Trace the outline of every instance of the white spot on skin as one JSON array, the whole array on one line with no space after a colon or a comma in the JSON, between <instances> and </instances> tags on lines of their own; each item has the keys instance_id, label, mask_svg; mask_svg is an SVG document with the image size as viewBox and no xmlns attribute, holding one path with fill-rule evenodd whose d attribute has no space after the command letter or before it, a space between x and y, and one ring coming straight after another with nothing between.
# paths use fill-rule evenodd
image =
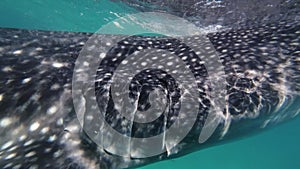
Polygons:
<instances>
[{"instance_id":1,"label":"white spot on skin","mask_svg":"<svg viewBox=\"0 0 300 169\"><path fill-rule=\"evenodd\" d=\"M205 64L205 61L201 61L198 63L202 64Z\"/></svg>"},{"instance_id":2,"label":"white spot on skin","mask_svg":"<svg viewBox=\"0 0 300 169\"><path fill-rule=\"evenodd\" d=\"M42 51L43 49L40 47L38 47L34 50L38 51Z\"/></svg>"},{"instance_id":3,"label":"white spot on skin","mask_svg":"<svg viewBox=\"0 0 300 169\"><path fill-rule=\"evenodd\" d=\"M159 58L156 56L151 58L153 59L151 60L157 60Z\"/></svg>"},{"instance_id":4,"label":"white spot on skin","mask_svg":"<svg viewBox=\"0 0 300 169\"><path fill-rule=\"evenodd\" d=\"M51 86L51 90L58 90L60 88L59 84L54 84Z\"/></svg>"},{"instance_id":5,"label":"white spot on skin","mask_svg":"<svg viewBox=\"0 0 300 169\"><path fill-rule=\"evenodd\" d=\"M105 58L106 54L107 53L100 53L100 58L103 58L101 59Z\"/></svg>"},{"instance_id":6,"label":"white spot on skin","mask_svg":"<svg viewBox=\"0 0 300 169\"><path fill-rule=\"evenodd\" d=\"M47 114L51 115L55 113L56 113L57 109L57 107L55 106L50 107L47 111Z\"/></svg>"},{"instance_id":7,"label":"white spot on skin","mask_svg":"<svg viewBox=\"0 0 300 169\"><path fill-rule=\"evenodd\" d=\"M44 150L45 153L49 153L51 150L51 148L48 148Z\"/></svg>"},{"instance_id":8,"label":"white spot on skin","mask_svg":"<svg viewBox=\"0 0 300 169\"><path fill-rule=\"evenodd\" d=\"M300 46L300 43L295 42L293 43L289 44L292 46Z\"/></svg>"},{"instance_id":9,"label":"white spot on skin","mask_svg":"<svg viewBox=\"0 0 300 169\"><path fill-rule=\"evenodd\" d=\"M23 135L19 137L19 141L23 141L28 137L25 135Z\"/></svg>"},{"instance_id":10,"label":"white spot on skin","mask_svg":"<svg viewBox=\"0 0 300 169\"><path fill-rule=\"evenodd\" d=\"M83 64L84 66L88 67L90 64L88 62L84 61Z\"/></svg>"},{"instance_id":11,"label":"white spot on skin","mask_svg":"<svg viewBox=\"0 0 300 169\"><path fill-rule=\"evenodd\" d=\"M173 65L173 62L168 62L167 65L169 66Z\"/></svg>"},{"instance_id":12,"label":"white spot on skin","mask_svg":"<svg viewBox=\"0 0 300 169\"><path fill-rule=\"evenodd\" d=\"M23 51L21 50L17 50L13 52L14 55L18 55L22 54Z\"/></svg>"},{"instance_id":13,"label":"white spot on skin","mask_svg":"<svg viewBox=\"0 0 300 169\"><path fill-rule=\"evenodd\" d=\"M3 68L2 71L5 72L11 72L12 70L13 69L9 66L7 66Z\"/></svg>"},{"instance_id":14,"label":"white spot on skin","mask_svg":"<svg viewBox=\"0 0 300 169\"><path fill-rule=\"evenodd\" d=\"M59 150L57 151L53 154L54 159L55 158L58 158L61 154L62 156L62 152Z\"/></svg>"},{"instance_id":15,"label":"white spot on skin","mask_svg":"<svg viewBox=\"0 0 300 169\"><path fill-rule=\"evenodd\" d=\"M135 55L137 55L141 52L137 51L136 51L132 54Z\"/></svg>"},{"instance_id":16,"label":"white spot on skin","mask_svg":"<svg viewBox=\"0 0 300 169\"><path fill-rule=\"evenodd\" d=\"M90 121L94 119L95 118L91 115L89 115L85 118ZM117 92L116 95L118 94Z\"/></svg>"},{"instance_id":17,"label":"white spot on skin","mask_svg":"<svg viewBox=\"0 0 300 169\"><path fill-rule=\"evenodd\" d=\"M44 127L41 131L42 134L44 134L48 132L49 131L49 127Z\"/></svg>"},{"instance_id":18,"label":"white spot on skin","mask_svg":"<svg viewBox=\"0 0 300 169\"><path fill-rule=\"evenodd\" d=\"M269 48L266 47L259 47L260 50L265 51Z\"/></svg>"},{"instance_id":19,"label":"white spot on skin","mask_svg":"<svg viewBox=\"0 0 300 169\"><path fill-rule=\"evenodd\" d=\"M200 55L201 53L202 52L198 51L197 50L196 55Z\"/></svg>"},{"instance_id":20,"label":"white spot on skin","mask_svg":"<svg viewBox=\"0 0 300 169\"><path fill-rule=\"evenodd\" d=\"M51 65L56 68L60 68L64 66L64 64L63 63L55 62Z\"/></svg>"},{"instance_id":21,"label":"white spot on skin","mask_svg":"<svg viewBox=\"0 0 300 169\"><path fill-rule=\"evenodd\" d=\"M32 165L32 167L31 165L29 169L38 169L40 167L37 165Z\"/></svg>"},{"instance_id":22,"label":"white spot on skin","mask_svg":"<svg viewBox=\"0 0 300 169\"><path fill-rule=\"evenodd\" d=\"M32 151L28 153L25 155L26 158L34 156L36 153L37 152Z\"/></svg>"},{"instance_id":23,"label":"white spot on skin","mask_svg":"<svg viewBox=\"0 0 300 169\"><path fill-rule=\"evenodd\" d=\"M9 118L3 118L0 123L1 128L2 127L6 127L9 126L12 122L13 121ZM0 102L3 98L4 97L1 98L0 96Z\"/></svg>"},{"instance_id":24,"label":"white spot on skin","mask_svg":"<svg viewBox=\"0 0 300 169\"><path fill-rule=\"evenodd\" d=\"M128 60L123 60L121 63L124 65L126 65L128 62Z\"/></svg>"},{"instance_id":25,"label":"white spot on skin","mask_svg":"<svg viewBox=\"0 0 300 169\"><path fill-rule=\"evenodd\" d=\"M142 62L141 64L142 66L146 66L147 64L147 62Z\"/></svg>"},{"instance_id":26,"label":"white spot on skin","mask_svg":"<svg viewBox=\"0 0 300 169\"><path fill-rule=\"evenodd\" d=\"M4 150L8 148L13 145L13 141L10 141L6 143L1 147L1 150Z\"/></svg>"},{"instance_id":27,"label":"white spot on skin","mask_svg":"<svg viewBox=\"0 0 300 169\"><path fill-rule=\"evenodd\" d=\"M40 125L40 123L39 122L35 122L30 126L29 130L32 131L34 131L38 129Z\"/></svg>"},{"instance_id":28,"label":"white spot on skin","mask_svg":"<svg viewBox=\"0 0 300 169\"><path fill-rule=\"evenodd\" d=\"M227 49L224 49L220 52L225 53L227 52Z\"/></svg>"},{"instance_id":29,"label":"white spot on skin","mask_svg":"<svg viewBox=\"0 0 300 169\"><path fill-rule=\"evenodd\" d=\"M21 164L17 164L19 165L15 165L13 168L13 169L17 169L21 168Z\"/></svg>"},{"instance_id":30,"label":"white spot on skin","mask_svg":"<svg viewBox=\"0 0 300 169\"><path fill-rule=\"evenodd\" d=\"M17 149L18 147L19 146L15 146L11 147L11 148L7 150L7 152L11 152Z\"/></svg>"},{"instance_id":31,"label":"white spot on skin","mask_svg":"<svg viewBox=\"0 0 300 169\"><path fill-rule=\"evenodd\" d=\"M48 141L51 142L55 141L57 139L56 135L53 135L49 137Z\"/></svg>"},{"instance_id":32,"label":"white spot on skin","mask_svg":"<svg viewBox=\"0 0 300 169\"><path fill-rule=\"evenodd\" d=\"M11 153L13 154L10 154L4 159L8 160L13 158L16 157L16 153Z\"/></svg>"},{"instance_id":33,"label":"white spot on skin","mask_svg":"<svg viewBox=\"0 0 300 169\"><path fill-rule=\"evenodd\" d=\"M23 79L22 84L23 84L27 83L31 81L31 78L30 77L28 78Z\"/></svg>"},{"instance_id":34,"label":"white spot on skin","mask_svg":"<svg viewBox=\"0 0 300 169\"><path fill-rule=\"evenodd\" d=\"M11 163L6 164L3 168L8 169L8 168L12 167L13 164Z\"/></svg>"},{"instance_id":35,"label":"white spot on skin","mask_svg":"<svg viewBox=\"0 0 300 169\"><path fill-rule=\"evenodd\" d=\"M204 48L207 50L210 50L212 48L208 46Z\"/></svg>"},{"instance_id":36,"label":"white spot on skin","mask_svg":"<svg viewBox=\"0 0 300 169\"><path fill-rule=\"evenodd\" d=\"M177 70L173 70L172 73L175 74L177 73Z\"/></svg>"},{"instance_id":37,"label":"white spot on skin","mask_svg":"<svg viewBox=\"0 0 300 169\"><path fill-rule=\"evenodd\" d=\"M182 60L187 60L187 58L189 57L186 56L182 57Z\"/></svg>"},{"instance_id":38,"label":"white spot on skin","mask_svg":"<svg viewBox=\"0 0 300 169\"><path fill-rule=\"evenodd\" d=\"M24 143L24 146L28 146L33 143L33 140L32 139Z\"/></svg>"},{"instance_id":39,"label":"white spot on skin","mask_svg":"<svg viewBox=\"0 0 300 169\"><path fill-rule=\"evenodd\" d=\"M164 68L161 64L160 66L159 64L158 69L163 69Z\"/></svg>"},{"instance_id":40,"label":"white spot on skin","mask_svg":"<svg viewBox=\"0 0 300 169\"><path fill-rule=\"evenodd\" d=\"M57 121L57 125L60 125L58 126L63 125L63 119L61 118L60 117Z\"/></svg>"}]
</instances>

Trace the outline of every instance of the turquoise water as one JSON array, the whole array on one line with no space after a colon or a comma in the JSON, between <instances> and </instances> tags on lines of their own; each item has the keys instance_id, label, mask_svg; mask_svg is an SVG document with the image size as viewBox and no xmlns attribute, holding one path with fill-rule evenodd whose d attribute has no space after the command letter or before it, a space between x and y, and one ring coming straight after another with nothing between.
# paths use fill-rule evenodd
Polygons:
<instances>
[{"instance_id":1,"label":"turquoise water","mask_svg":"<svg viewBox=\"0 0 300 169\"><path fill-rule=\"evenodd\" d=\"M255 136L223 145L210 148L176 159L164 161L143 167L141 169L180 169L184 168L215 169L281 169L295 169L300 168L300 118L298 118ZM0 5L0 27L22 28L29 29L56 30L86 32L95 32L103 25L125 14L135 12L135 10L124 5L105 0L32 0L28 1L22 0L1 0Z\"/></svg>"},{"instance_id":2,"label":"turquoise water","mask_svg":"<svg viewBox=\"0 0 300 169\"><path fill-rule=\"evenodd\" d=\"M23 28L30 29L53 30L67 31L86 32L94 32L98 30L102 25L106 24L120 16L130 13L135 11L135 10L119 3L114 3L110 1L106 0L59 0L31 0L27 1L21 0L0 0L0 27Z\"/></svg>"},{"instance_id":3,"label":"turquoise water","mask_svg":"<svg viewBox=\"0 0 300 169\"><path fill-rule=\"evenodd\" d=\"M300 145L299 147L300 139L300 118L298 118L276 127L268 131L263 132L261 134L227 144L209 148L191 154L177 159L156 163L141 168L143 169L181 169L185 168L196 169L296 169L300 168Z\"/></svg>"}]
</instances>

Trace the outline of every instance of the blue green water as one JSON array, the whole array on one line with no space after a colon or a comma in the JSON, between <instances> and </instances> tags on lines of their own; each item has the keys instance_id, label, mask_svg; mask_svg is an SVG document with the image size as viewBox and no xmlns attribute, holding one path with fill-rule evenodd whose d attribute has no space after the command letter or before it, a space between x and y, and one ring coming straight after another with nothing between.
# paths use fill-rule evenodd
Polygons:
<instances>
[{"instance_id":1,"label":"blue green water","mask_svg":"<svg viewBox=\"0 0 300 169\"><path fill-rule=\"evenodd\" d=\"M295 169L300 168L300 118L298 118L276 127L261 134L227 144L210 148L176 159L164 161L143 167L141 169L180 169L184 168L217 169L221 168L224 169ZM116 3L106 0L27 0L0 0L0 27L51 30L73 31L84 32L95 32L103 25L125 14L135 12L135 10L124 5L125 4Z\"/></svg>"}]
</instances>

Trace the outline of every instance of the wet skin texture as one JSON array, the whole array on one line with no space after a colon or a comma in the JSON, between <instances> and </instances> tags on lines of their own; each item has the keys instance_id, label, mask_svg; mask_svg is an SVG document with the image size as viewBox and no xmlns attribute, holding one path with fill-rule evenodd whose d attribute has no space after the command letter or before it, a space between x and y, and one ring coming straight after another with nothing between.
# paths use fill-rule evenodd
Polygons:
<instances>
[{"instance_id":1,"label":"wet skin texture","mask_svg":"<svg viewBox=\"0 0 300 169\"><path fill-rule=\"evenodd\" d=\"M217 51L224 67L226 83L226 100L227 108L223 110L223 120L211 138L204 144L198 144L198 136L204 124L211 103L207 93L210 91L203 86L207 76L217 76L208 74L205 68L200 61L203 56L199 56L200 60L192 61L196 54L181 42L173 38L133 36L118 43L108 54L106 63L115 68L119 63L111 60L120 52L125 57L138 50L138 45L144 48L158 48L174 52L179 56L188 55L186 63L191 65L193 73L198 80L200 104L196 122L190 132L180 144L176 146L176 151L168 152L151 158L137 159L121 157L110 154L93 143L81 128L77 120L72 101L72 78L75 61L85 43L92 34L86 33L52 32L32 30L8 29L4 28L0 29L0 136L0 168L125 168L129 168L183 155L203 148L247 135L294 117L299 111L300 70L299 47L300 23L291 21L269 24L248 28L243 28L212 33L207 36ZM168 92L181 90L171 77L159 78L154 76L164 71L152 70L153 71L140 73L135 80L151 86L154 78L159 80L158 86L166 88ZM134 124L130 136L140 137L154 135L161 133L164 126L163 119L159 119L146 125ZM113 108L110 101L106 112L106 121L111 122L125 119L118 119L117 112ZM140 91L139 104L140 111L150 106L147 100L147 89ZM170 111L167 120L169 126L174 122L170 118L176 115L176 107ZM95 82L96 94L103 90L102 81ZM180 94L176 93L174 97L168 98L179 103ZM115 125L114 129L122 131L122 125ZM95 80L103 75L100 70ZM125 41L136 42L128 45ZM202 42L195 41L195 45ZM136 98L133 93L132 98Z\"/></svg>"}]
</instances>

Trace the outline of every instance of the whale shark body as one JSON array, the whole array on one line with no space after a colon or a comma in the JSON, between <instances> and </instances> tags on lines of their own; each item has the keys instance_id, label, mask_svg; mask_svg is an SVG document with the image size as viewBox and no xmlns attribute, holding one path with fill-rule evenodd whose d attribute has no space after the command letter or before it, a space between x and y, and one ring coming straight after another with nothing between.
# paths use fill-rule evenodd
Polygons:
<instances>
[{"instance_id":1,"label":"whale shark body","mask_svg":"<svg viewBox=\"0 0 300 169\"><path fill-rule=\"evenodd\" d=\"M224 76L226 89L225 105L220 114L223 118L212 136L201 145L197 140L208 115L208 110L212 103L208 95L210 86L205 86L206 77L211 76L216 79L218 74L208 74L205 67L200 60L194 60L193 55L201 55L196 53L175 38L151 36L132 36L114 46L107 56L106 65L110 65L110 70L115 70L116 64L115 58L127 56L142 49L151 48L158 50L164 49L174 53L182 59L186 55L187 64L191 69L198 82L199 96L199 107L196 118L195 123L185 138L171 150L155 156L143 158L126 157L115 155L98 146L81 127L75 113L72 96L72 80L75 64L79 54L88 39L93 34L87 33L65 32L58 32L0 28L0 111L0 168L129 168L141 166L161 160L177 157L214 145L251 134L297 116L300 109L299 93L300 89L300 23L292 20L281 21L257 26L226 30L208 34L207 37L218 53L225 72ZM137 85L142 84L149 87L154 86L166 89L170 109L167 115L145 124L141 123L134 123L130 129L130 135L136 137L150 137L163 132L167 128L174 123L173 118L178 116L177 107L182 97L180 85L167 76L160 78L155 75L164 73L162 70L144 71L136 77ZM113 126L115 130L122 132L124 128L120 123L127 120L118 116L118 112L113 107L113 103L109 102L106 108L105 120ZM132 99L139 99L138 106L141 111L151 107L147 100L149 96L147 88L132 94ZM109 77L105 80L105 73L100 70L95 78L95 93L101 95L105 88L103 84L109 82ZM192 45L198 45L202 42L193 41ZM110 94L107 98L112 99Z\"/></svg>"}]
</instances>

